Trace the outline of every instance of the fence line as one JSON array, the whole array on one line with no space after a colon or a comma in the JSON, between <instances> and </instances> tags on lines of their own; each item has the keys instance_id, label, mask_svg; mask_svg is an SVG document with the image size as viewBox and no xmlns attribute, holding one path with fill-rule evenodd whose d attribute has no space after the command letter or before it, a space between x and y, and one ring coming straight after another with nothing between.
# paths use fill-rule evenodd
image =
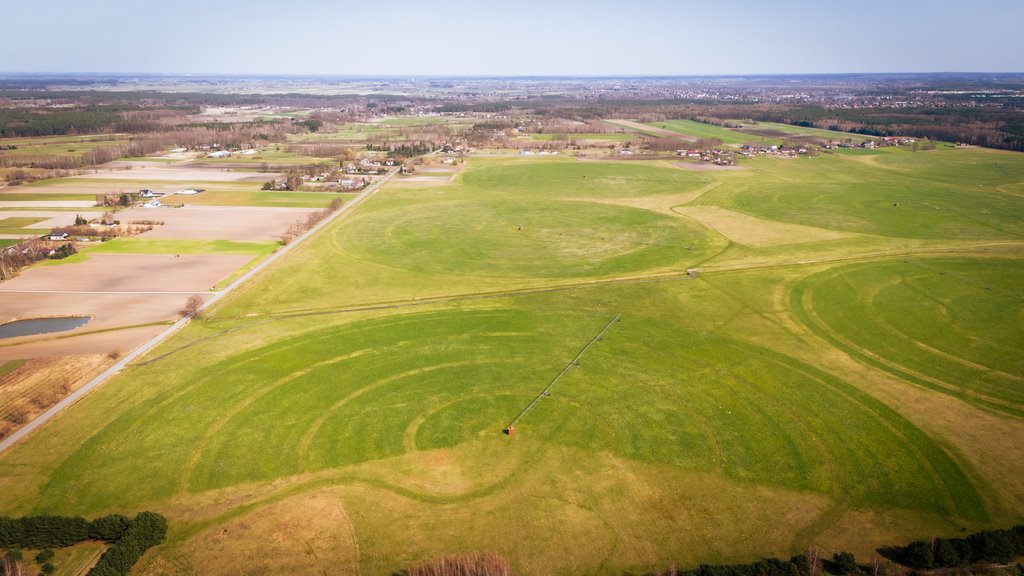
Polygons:
<instances>
[{"instance_id":1,"label":"fence line","mask_svg":"<svg viewBox=\"0 0 1024 576\"><path fill-rule=\"evenodd\" d=\"M514 426L544 397L549 395L552 388L573 366L577 366L580 358L597 342L601 340L603 335L612 325L620 320L621 313L619 313L606 324L554 378L549 383L518 415L514 418L504 430L505 433L511 435L515 430Z\"/></svg>"}]
</instances>

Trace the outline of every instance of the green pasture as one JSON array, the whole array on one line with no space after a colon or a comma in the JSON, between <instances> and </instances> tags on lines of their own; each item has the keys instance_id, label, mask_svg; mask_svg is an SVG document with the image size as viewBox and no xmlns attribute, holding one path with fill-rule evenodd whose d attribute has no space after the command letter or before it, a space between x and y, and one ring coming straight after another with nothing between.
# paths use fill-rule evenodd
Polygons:
<instances>
[{"instance_id":1,"label":"green pasture","mask_svg":"<svg viewBox=\"0 0 1024 576\"><path fill-rule=\"evenodd\" d=\"M177 203L181 202L193 205L241 206L276 207L324 208L333 200L343 195L325 192L298 192L243 190L208 190L200 194L189 196L172 196L168 198L168 202Z\"/></svg>"},{"instance_id":2,"label":"green pasture","mask_svg":"<svg viewBox=\"0 0 1024 576\"><path fill-rule=\"evenodd\" d=\"M664 121L647 123L649 126L666 129L691 137L701 139L717 139L726 144L742 145L748 143L760 143L778 145L782 140L749 134L745 134L719 126L688 120L666 120Z\"/></svg>"},{"instance_id":3,"label":"green pasture","mask_svg":"<svg viewBox=\"0 0 1024 576\"><path fill-rule=\"evenodd\" d=\"M1024 417L1024 332L1020 328L1024 323L1024 262L1018 260L907 259L887 262L844 266L807 278L793 293L793 307L807 324L843 350L908 380L997 411Z\"/></svg>"},{"instance_id":4,"label":"green pasture","mask_svg":"<svg viewBox=\"0 0 1024 576\"><path fill-rule=\"evenodd\" d=\"M90 201L95 199L88 194L62 193L50 193L20 192L0 192L0 201L14 201L25 202L27 205L34 201Z\"/></svg>"},{"instance_id":5,"label":"green pasture","mask_svg":"<svg viewBox=\"0 0 1024 576\"><path fill-rule=\"evenodd\" d=\"M471 159L451 183L412 189L387 186L0 458L0 514L84 514L156 510L170 518L169 541L147 554L137 571L144 574L269 573L280 560L298 571L391 574L425 559L484 550L509 558L516 574L615 574L794 555L810 548L853 551L866 563L884 546L1024 521L1023 401L1024 293L1023 156L980 149L747 160L740 171L688 171L666 162L589 162L558 158ZM89 251L267 254L275 244L114 239ZM564 370L563 376L507 436L501 430ZM613 317L622 314L573 366L570 362Z\"/></svg>"},{"instance_id":6,"label":"green pasture","mask_svg":"<svg viewBox=\"0 0 1024 576\"><path fill-rule=\"evenodd\" d=\"M752 122L737 120L730 121L742 125L744 129L763 130L769 130L781 132L799 137L812 137L828 139L839 141L848 139L857 142L861 142L872 138L873 137L853 133L833 131L829 130L778 123L764 122Z\"/></svg>"},{"instance_id":7,"label":"green pasture","mask_svg":"<svg viewBox=\"0 0 1024 576\"><path fill-rule=\"evenodd\" d=\"M964 151L940 148L930 151L887 150L871 156L854 156L835 154L789 160L758 159L755 169L722 175L724 184L699 199L696 204L718 206L772 220L889 237L941 239L1024 238L1024 197L997 190L998 182L1024 181L1024 157L991 152Z\"/></svg>"},{"instance_id":8,"label":"green pasture","mask_svg":"<svg viewBox=\"0 0 1024 576\"><path fill-rule=\"evenodd\" d=\"M61 136L30 138L6 138L0 139L0 145L12 145L18 147L13 150L0 150L0 155L30 155L34 154L68 156L79 156L98 147L126 144L128 140L118 135L110 135L108 136Z\"/></svg>"},{"instance_id":9,"label":"green pasture","mask_svg":"<svg viewBox=\"0 0 1024 576\"><path fill-rule=\"evenodd\" d=\"M43 217L9 217L5 218L0 218L0 234L40 234L49 231L45 229L31 229L32 225L48 219Z\"/></svg>"}]
</instances>

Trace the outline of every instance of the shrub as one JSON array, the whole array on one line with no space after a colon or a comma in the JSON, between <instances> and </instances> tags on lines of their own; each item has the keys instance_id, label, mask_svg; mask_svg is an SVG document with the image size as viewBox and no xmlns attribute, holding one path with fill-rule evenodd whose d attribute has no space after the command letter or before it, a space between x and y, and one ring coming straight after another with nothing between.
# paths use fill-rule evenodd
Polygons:
<instances>
[{"instance_id":1,"label":"shrub","mask_svg":"<svg viewBox=\"0 0 1024 576\"><path fill-rule=\"evenodd\" d=\"M841 552L833 554L833 561L837 574L843 576L857 573L860 571L853 554L849 552Z\"/></svg>"},{"instance_id":2,"label":"shrub","mask_svg":"<svg viewBox=\"0 0 1024 576\"><path fill-rule=\"evenodd\" d=\"M41 563L39 564L46 563L54 557L54 553L52 549L47 548L38 553L35 558L36 562Z\"/></svg>"}]
</instances>

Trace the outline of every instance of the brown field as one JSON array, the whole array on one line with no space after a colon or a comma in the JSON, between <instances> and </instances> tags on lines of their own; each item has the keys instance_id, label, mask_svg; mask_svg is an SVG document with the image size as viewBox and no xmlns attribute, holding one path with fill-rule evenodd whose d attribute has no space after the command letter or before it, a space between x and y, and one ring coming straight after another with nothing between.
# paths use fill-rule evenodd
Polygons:
<instances>
[{"instance_id":1,"label":"brown field","mask_svg":"<svg viewBox=\"0 0 1024 576\"><path fill-rule=\"evenodd\" d=\"M157 220L165 223L143 234L144 238L202 239L227 239L239 241L254 241L277 240L292 222L306 217L313 209L297 208L245 207L223 206L186 206L182 208L165 208L155 209L135 208L118 212L118 218L123 224L136 220Z\"/></svg>"},{"instance_id":2,"label":"brown field","mask_svg":"<svg viewBox=\"0 0 1024 576\"><path fill-rule=\"evenodd\" d=\"M0 292L18 291L75 292L202 292L247 263L253 257L248 255L198 254L177 255L171 254L142 255L136 254L90 254L86 261L49 266L37 266L0 285Z\"/></svg>"},{"instance_id":3,"label":"brown field","mask_svg":"<svg viewBox=\"0 0 1024 576\"><path fill-rule=\"evenodd\" d=\"M41 201L37 200L15 201L0 201L0 208L18 208L22 207L41 208L91 208L95 207L96 202L90 198L90 200L56 201Z\"/></svg>"},{"instance_id":4,"label":"brown field","mask_svg":"<svg viewBox=\"0 0 1024 576\"><path fill-rule=\"evenodd\" d=\"M280 175L249 172L237 172L218 167L204 168L193 165L187 167L178 165L168 166L155 166L151 165L141 168L123 169L125 168L99 169L93 173L81 175L76 178L93 179L119 179L137 181L153 180L158 181L180 181L184 182L209 181L263 181Z\"/></svg>"},{"instance_id":5,"label":"brown field","mask_svg":"<svg viewBox=\"0 0 1024 576\"><path fill-rule=\"evenodd\" d=\"M69 338L58 338L52 334L49 338L7 346L0 346L0 361L37 358L63 358L69 355L92 354L127 353L155 336L167 327L165 324L115 330L83 335ZM86 327L92 325L91 321Z\"/></svg>"},{"instance_id":6,"label":"brown field","mask_svg":"<svg viewBox=\"0 0 1024 576\"><path fill-rule=\"evenodd\" d=\"M0 323L35 317L92 316L92 320L74 331L60 334L73 334L167 320L174 317L187 298L188 294L145 294L131 293L85 294L27 293L1 293L4 304L0 317ZM39 339L43 336L27 336L16 339L0 339L0 347L5 343Z\"/></svg>"},{"instance_id":7,"label":"brown field","mask_svg":"<svg viewBox=\"0 0 1024 576\"><path fill-rule=\"evenodd\" d=\"M4 211L0 210L0 219L15 217L26 217L47 218L47 219L28 226L26 228L37 228L41 229L72 225L75 219L76 213L67 211ZM92 219L100 217L102 213L98 212L83 211L76 214L88 219Z\"/></svg>"}]
</instances>

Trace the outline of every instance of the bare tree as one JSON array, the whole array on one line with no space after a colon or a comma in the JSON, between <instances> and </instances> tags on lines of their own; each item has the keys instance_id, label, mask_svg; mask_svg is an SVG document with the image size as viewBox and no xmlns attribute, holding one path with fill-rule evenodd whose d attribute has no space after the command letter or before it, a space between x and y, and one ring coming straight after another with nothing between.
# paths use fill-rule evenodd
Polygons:
<instances>
[{"instance_id":1,"label":"bare tree","mask_svg":"<svg viewBox=\"0 0 1024 576\"><path fill-rule=\"evenodd\" d=\"M197 294L192 294L187 300L183 309L179 313L183 318L196 319L200 317L200 309L204 301L202 297Z\"/></svg>"}]
</instances>

